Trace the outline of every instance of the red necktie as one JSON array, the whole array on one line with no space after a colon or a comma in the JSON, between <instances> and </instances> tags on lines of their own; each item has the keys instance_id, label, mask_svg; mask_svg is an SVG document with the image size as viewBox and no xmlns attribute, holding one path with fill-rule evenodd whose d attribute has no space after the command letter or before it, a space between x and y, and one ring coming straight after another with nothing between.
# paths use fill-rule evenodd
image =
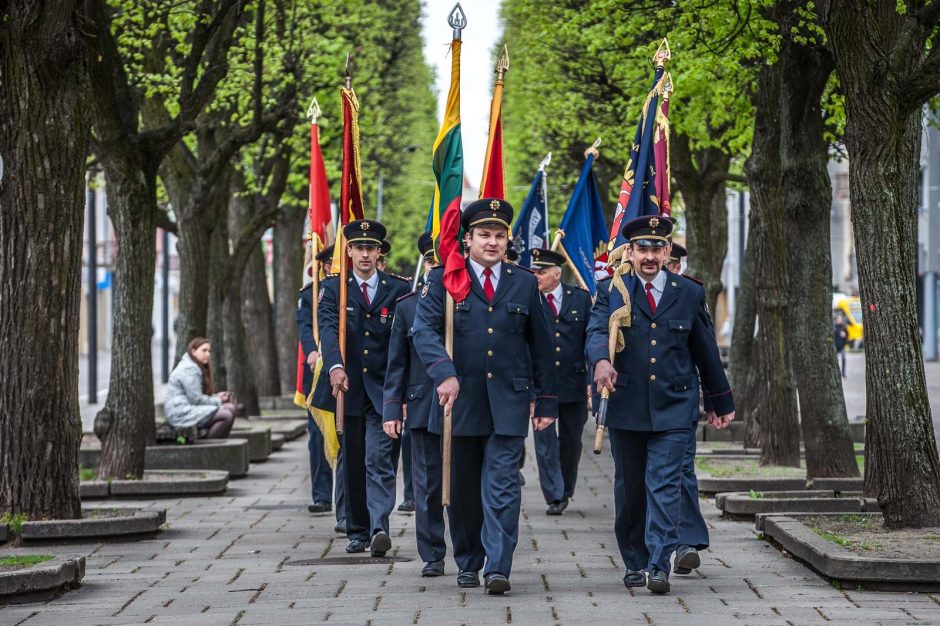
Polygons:
<instances>
[{"instance_id":1,"label":"red necktie","mask_svg":"<svg viewBox=\"0 0 940 626\"><path fill-rule=\"evenodd\" d=\"M646 294L647 298L650 308L652 314L655 314L656 310L656 304L655 299L652 292L653 287L652 283L646 283L645 287L646 289Z\"/></svg>"},{"instance_id":2,"label":"red necktie","mask_svg":"<svg viewBox=\"0 0 940 626\"><path fill-rule=\"evenodd\" d=\"M362 296L364 301L367 307L372 305L368 293L368 283L364 282L361 284Z\"/></svg>"},{"instance_id":3,"label":"red necktie","mask_svg":"<svg viewBox=\"0 0 940 626\"><path fill-rule=\"evenodd\" d=\"M546 297L549 305L552 311L554 316L557 317L558 313L556 306L554 302L555 298L553 294L549 293Z\"/></svg>"},{"instance_id":4,"label":"red necktie","mask_svg":"<svg viewBox=\"0 0 940 626\"><path fill-rule=\"evenodd\" d=\"M492 270L490 268L486 268L483 270L484 278L483 285L483 289L488 301L492 301L495 294L495 290L491 281Z\"/></svg>"}]
</instances>

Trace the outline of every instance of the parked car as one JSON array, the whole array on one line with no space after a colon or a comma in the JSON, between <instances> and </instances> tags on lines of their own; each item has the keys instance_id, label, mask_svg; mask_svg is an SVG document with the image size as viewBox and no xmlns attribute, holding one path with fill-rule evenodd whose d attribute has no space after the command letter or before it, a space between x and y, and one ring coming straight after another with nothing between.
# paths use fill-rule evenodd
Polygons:
<instances>
[{"instance_id":1,"label":"parked car","mask_svg":"<svg viewBox=\"0 0 940 626\"><path fill-rule=\"evenodd\" d=\"M833 316L837 312L841 312L845 318L848 335L848 342L851 347L855 349L860 349L864 343L864 335L863 312L859 297L838 293L834 293L832 306Z\"/></svg>"}]
</instances>

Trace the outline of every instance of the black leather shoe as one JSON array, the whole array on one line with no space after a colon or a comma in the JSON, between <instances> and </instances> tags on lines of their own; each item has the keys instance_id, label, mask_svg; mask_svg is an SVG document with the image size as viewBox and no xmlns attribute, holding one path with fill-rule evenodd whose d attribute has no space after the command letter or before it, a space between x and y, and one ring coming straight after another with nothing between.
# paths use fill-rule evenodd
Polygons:
<instances>
[{"instance_id":1,"label":"black leather shoe","mask_svg":"<svg viewBox=\"0 0 940 626\"><path fill-rule=\"evenodd\" d=\"M444 563L443 559L438 561L430 562L426 562L422 570L422 577L438 577L444 575Z\"/></svg>"},{"instance_id":2,"label":"black leather shoe","mask_svg":"<svg viewBox=\"0 0 940 626\"><path fill-rule=\"evenodd\" d=\"M554 516L558 516L562 515L563 511L560 501L554 501L547 506L546 515Z\"/></svg>"},{"instance_id":3,"label":"black leather shoe","mask_svg":"<svg viewBox=\"0 0 940 626\"><path fill-rule=\"evenodd\" d=\"M633 570L627 569L623 580L625 587L629 588L634 587L642 587L646 585L646 572L642 570Z\"/></svg>"},{"instance_id":4,"label":"black leather shoe","mask_svg":"<svg viewBox=\"0 0 940 626\"><path fill-rule=\"evenodd\" d=\"M371 541L371 557L384 557L387 551L391 548L392 544L389 535L383 531L379 531L373 535Z\"/></svg>"},{"instance_id":5,"label":"black leather shoe","mask_svg":"<svg viewBox=\"0 0 940 626\"><path fill-rule=\"evenodd\" d=\"M345 520L340 520L334 527L334 532L341 535L347 535L347 528Z\"/></svg>"},{"instance_id":6,"label":"black leather shoe","mask_svg":"<svg viewBox=\"0 0 940 626\"><path fill-rule=\"evenodd\" d=\"M349 542L346 548L346 553L360 553L364 552L369 546L369 542L359 539L354 539Z\"/></svg>"},{"instance_id":7,"label":"black leather shoe","mask_svg":"<svg viewBox=\"0 0 940 626\"><path fill-rule=\"evenodd\" d=\"M490 573L485 576L485 583L486 593L489 595L501 595L511 590L511 586L507 577L499 573Z\"/></svg>"},{"instance_id":8,"label":"black leather shoe","mask_svg":"<svg viewBox=\"0 0 940 626\"><path fill-rule=\"evenodd\" d=\"M415 512L415 504L414 500L407 499L403 501L397 508L397 512L411 513Z\"/></svg>"},{"instance_id":9,"label":"black leather shoe","mask_svg":"<svg viewBox=\"0 0 940 626\"><path fill-rule=\"evenodd\" d=\"M680 575L687 575L693 570L699 567L701 563L700 557L697 551L690 546L684 545L679 547L676 551L674 563L674 573Z\"/></svg>"},{"instance_id":10,"label":"black leather shoe","mask_svg":"<svg viewBox=\"0 0 940 626\"><path fill-rule=\"evenodd\" d=\"M652 593L659 594L665 594L670 592L670 586L667 573L657 568L655 568L649 572L648 578L647 587Z\"/></svg>"},{"instance_id":11,"label":"black leather shoe","mask_svg":"<svg viewBox=\"0 0 940 626\"><path fill-rule=\"evenodd\" d=\"M478 572L474 571L460 571L457 576L457 586L463 588L472 588L481 586Z\"/></svg>"},{"instance_id":12,"label":"black leather shoe","mask_svg":"<svg viewBox=\"0 0 940 626\"><path fill-rule=\"evenodd\" d=\"M321 502L315 502L307 507L310 513L323 513L332 511L332 504L328 502Z\"/></svg>"}]
</instances>

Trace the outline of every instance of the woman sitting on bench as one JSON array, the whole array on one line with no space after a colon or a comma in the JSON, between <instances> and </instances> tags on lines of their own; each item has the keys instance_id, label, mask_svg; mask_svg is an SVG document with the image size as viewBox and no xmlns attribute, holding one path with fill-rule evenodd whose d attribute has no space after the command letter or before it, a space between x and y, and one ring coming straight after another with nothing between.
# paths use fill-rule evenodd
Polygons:
<instances>
[{"instance_id":1,"label":"woman sitting on bench","mask_svg":"<svg viewBox=\"0 0 940 626\"><path fill-rule=\"evenodd\" d=\"M166 418L169 425L177 429L197 427L202 437L225 439L232 429L236 410L231 392L225 391L214 393L210 362L210 344L207 338L198 337L190 341L187 347L187 351L169 377L165 401Z\"/></svg>"}]
</instances>

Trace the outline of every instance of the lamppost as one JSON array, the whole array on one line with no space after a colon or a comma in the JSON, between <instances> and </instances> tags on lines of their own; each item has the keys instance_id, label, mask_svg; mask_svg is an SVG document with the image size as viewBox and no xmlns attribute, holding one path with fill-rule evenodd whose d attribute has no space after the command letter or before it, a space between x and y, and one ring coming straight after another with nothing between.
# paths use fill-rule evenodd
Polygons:
<instances>
[{"instance_id":1,"label":"lamppost","mask_svg":"<svg viewBox=\"0 0 940 626\"><path fill-rule=\"evenodd\" d=\"M94 183L99 171L95 165L87 170L86 201L87 239L87 281L88 285L87 300L87 326L88 404L97 404L97 255L97 242L96 195L94 187Z\"/></svg>"},{"instance_id":2,"label":"lamppost","mask_svg":"<svg viewBox=\"0 0 940 626\"><path fill-rule=\"evenodd\" d=\"M377 213L376 218L381 223L383 215L383 204L384 182L384 177L381 168L378 173L377 205ZM398 152L399 155L407 153L414 153L420 146L413 144L409 144Z\"/></svg>"}]
</instances>

